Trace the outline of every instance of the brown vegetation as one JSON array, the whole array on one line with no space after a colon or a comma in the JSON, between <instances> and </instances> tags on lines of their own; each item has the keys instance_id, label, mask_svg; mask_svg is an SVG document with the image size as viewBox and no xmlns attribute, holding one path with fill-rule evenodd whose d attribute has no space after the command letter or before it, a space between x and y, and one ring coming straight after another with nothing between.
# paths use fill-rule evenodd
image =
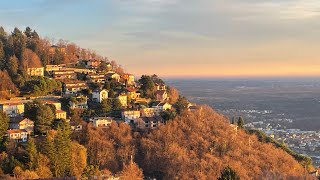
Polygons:
<instances>
[{"instance_id":1,"label":"brown vegetation","mask_svg":"<svg viewBox=\"0 0 320 180\"><path fill-rule=\"evenodd\" d=\"M242 179L260 179L263 177L274 177L288 179L296 178L298 179L303 178L306 173L301 165L290 156L282 150L276 148L271 144L262 143L257 140L256 136L246 134L242 129L237 131L230 127L226 119L208 107L204 107L194 113L186 112L181 116L168 123L164 126L141 139L141 145L139 163L146 175L161 177L165 179L216 179L224 168L228 166L232 167Z\"/></svg>"}]
</instances>

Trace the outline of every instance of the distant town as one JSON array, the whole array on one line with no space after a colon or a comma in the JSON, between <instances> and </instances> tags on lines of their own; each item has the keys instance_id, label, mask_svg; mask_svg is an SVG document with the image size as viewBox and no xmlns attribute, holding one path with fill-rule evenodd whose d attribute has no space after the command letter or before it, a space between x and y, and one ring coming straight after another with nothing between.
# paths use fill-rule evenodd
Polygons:
<instances>
[{"instance_id":1,"label":"distant town","mask_svg":"<svg viewBox=\"0 0 320 180\"><path fill-rule=\"evenodd\" d=\"M269 119L262 120L258 121L254 121L260 116L270 114L273 112L270 110L239 110L241 114L246 114L249 120L250 118L254 122L249 122L244 126L248 129L255 129L264 131L267 135L271 137L280 142L284 143L291 149L298 153L307 155L311 157L315 166L320 166L320 158L319 154L320 148L320 131L303 131L305 130L287 128L286 125L292 123L294 120L286 118L284 114L282 114L283 118ZM231 114L235 112L235 110L226 110L222 113Z\"/></svg>"}]
</instances>

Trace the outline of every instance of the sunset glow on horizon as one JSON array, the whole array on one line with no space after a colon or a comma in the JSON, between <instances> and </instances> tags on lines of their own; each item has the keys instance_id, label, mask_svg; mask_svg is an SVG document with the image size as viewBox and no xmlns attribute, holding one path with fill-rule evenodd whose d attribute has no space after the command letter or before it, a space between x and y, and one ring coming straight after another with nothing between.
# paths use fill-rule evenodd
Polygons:
<instances>
[{"instance_id":1,"label":"sunset glow on horizon","mask_svg":"<svg viewBox=\"0 0 320 180\"><path fill-rule=\"evenodd\" d=\"M102 0L92 1L81 0L77 1L66 1L33 0L29 1L9 1L0 3L0 24L10 33L15 26L24 29L27 25L56 43L59 39L64 39L95 51L100 54L118 62L129 72L137 75L146 74L157 74L163 77L218 77L303 76L320 76L320 63L319 59L320 41L320 2L316 0L283 0L275 1L241 0L220 1L216 0L201 0L197 1L185 0L114 0L106 1Z\"/></svg>"}]
</instances>

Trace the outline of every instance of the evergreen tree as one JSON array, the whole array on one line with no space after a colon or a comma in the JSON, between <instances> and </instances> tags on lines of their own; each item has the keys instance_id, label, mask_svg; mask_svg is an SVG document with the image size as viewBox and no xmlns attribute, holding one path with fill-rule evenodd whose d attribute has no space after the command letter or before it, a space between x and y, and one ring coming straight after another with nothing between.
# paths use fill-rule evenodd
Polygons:
<instances>
[{"instance_id":1,"label":"evergreen tree","mask_svg":"<svg viewBox=\"0 0 320 180\"><path fill-rule=\"evenodd\" d=\"M187 98L183 96L179 96L178 100L177 101L174 105L174 107L175 107L178 114L179 114L183 111L187 109L188 107L189 102L188 102Z\"/></svg>"},{"instance_id":2,"label":"evergreen tree","mask_svg":"<svg viewBox=\"0 0 320 180\"><path fill-rule=\"evenodd\" d=\"M7 34L2 26L0 28L0 41L5 42L5 41L7 38Z\"/></svg>"},{"instance_id":3,"label":"evergreen tree","mask_svg":"<svg viewBox=\"0 0 320 180\"><path fill-rule=\"evenodd\" d=\"M4 113L0 111L0 138L3 139L3 138L6 134L6 132L9 126L9 117Z\"/></svg>"},{"instance_id":4,"label":"evergreen tree","mask_svg":"<svg viewBox=\"0 0 320 180\"><path fill-rule=\"evenodd\" d=\"M245 125L244 120L242 117L239 117L237 124L239 128L243 129L244 127L244 123Z\"/></svg>"},{"instance_id":5,"label":"evergreen tree","mask_svg":"<svg viewBox=\"0 0 320 180\"><path fill-rule=\"evenodd\" d=\"M227 167L221 172L221 176L217 179L220 180L240 180L240 178L237 174L232 168L228 167Z\"/></svg>"},{"instance_id":6,"label":"evergreen tree","mask_svg":"<svg viewBox=\"0 0 320 180\"><path fill-rule=\"evenodd\" d=\"M7 68L9 73L11 77L13 77L17 74L18 70L18 60L16 56L12 56L10 57L9 58L7 64Z\"/></svg>"},{"instance_id":7,"label":"evergreen tree","mask_svg":"<svg viewBox=\"0 0 320 180\"><path fill-rule=\"evenodd\" d=\"M12 38L13 42L13 51L15 56L20 60L21 60L23 53L26 47L26 38L24 34L17 28L14 28L14 30L11 35L10 37Z\"/></svg>"},{"instance_id":8,"label":"evergreen tree","mask_svg":"<svg viewBox=\"0 0 320 180\"><path fill-rule=\"evenodd\" d=\"M50 107L45 105L39 105L39 106L36 111L35 128L35 132L37 133L41 133L41 134L45 133L49 130L51 129L51 125L55 117L54 113Z\"/></svg>"},{"instance_id":9,"label":"evergreen tree","mask_svg":"<svg viewBox=\"0 0 320 180\"><path fill-rule=\"evenodd\" d=\"M35 140L33 138L29 137L27 142L26 149L27 157L28 161L27 165L28 169L33 170L37 167L37 163L38 155L37 149L35 144Z\"/></svg>"},{"instance_id":10,"label":"evergreen tree","mask_svg":"<svg viewBox=\"0 0 320 180\"><path fill-rule=\"evenodd\" d=\"M0 40L0 70L3 70L5 67L5 62L6 64L5 59L5 54L3 42Z\"/></svg>"},{"instance_id":11,"label":"evergreen tree","mask_svg":"<svg viewBox=\"0 0 320 180\"><path fill-rule=\"evenodd\" d=\"M100 112L103 113L107 113L111 111L112 109L112 100L110 99L103 99L103 100L100 105Z\"/></svg>"},{"instance_id":12,"label":"evergreen tree","mask_svg":"<svg viewBox=\"0 0 320 180\"><path fill-rule=\"evenodd\" d=\"M113 98L112 105L112 109L113 111L117 111L122 109L122 105L119 99L115 98L114 100Z\"/></svg>"},{"instance_id":13,"label":"evergreen tree","mask_svg":"<svg viewBox=\"0 0 320 180\"><path fill-rule=\"evenodd\" d=\"M154 94L155 87L154 83L151 78L152 77L145 75L141 75L143 76L139 79L139 83L141 86L140 88L142 96L149 98L152 98Z\"/></svg>"},{"instance_id":14,"label":"evergreen tree","mask_svg":"<svg viewBox=\"0 0 320 180\"><path fill-rule=\"evenodd\" d=\"M235 117L232 117L231 124L235 124Z\"/></svg>"}]
</instances>

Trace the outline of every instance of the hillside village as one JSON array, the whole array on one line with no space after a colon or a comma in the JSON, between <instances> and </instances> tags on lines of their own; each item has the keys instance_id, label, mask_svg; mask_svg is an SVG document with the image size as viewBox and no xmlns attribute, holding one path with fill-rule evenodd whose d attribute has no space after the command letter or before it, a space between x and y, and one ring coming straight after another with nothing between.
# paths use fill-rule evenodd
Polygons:
<instances>
[{"instance_id":1,"label":"hillside village","mask_svg":"<svg viewBox=\"0 0 320 180\"><path fill-rule=\"evenodd\" d=\"M171 100L168 94L168 87L155 75L151 76L144 76L138 82L133 74L124 73L120 74L116 73L110 63L93 59L81 60L71 64L47 65L44 67L28 67L27 71L29 76L36 78L47 78L52 79L61 83L61 87L43 96L35 96L13 97L7 100L0 101L0 110L6 113L10 118L9 128L7 132L8 137L18 142L26 142L29 136L34 136L35 119L30 118L26 109L27 104L38 103L45 105L52 105L54 108L55 121L67 121L73 130L82 130L82 122L78 119L74 118L74 114L80 114L80 118L91 123L96 127L102 128L110 125L113 121L120 122L124 122L130 125L134 131L147 131L157 128L175 116L176 112L172 102L177 103ZM151 83L151 87L147 91L152 90L151 94L146 94L143 90L143 80L147 83ZM187 103L184 105L191 111L197 107Z\"/></svg>"}]
</instances>

